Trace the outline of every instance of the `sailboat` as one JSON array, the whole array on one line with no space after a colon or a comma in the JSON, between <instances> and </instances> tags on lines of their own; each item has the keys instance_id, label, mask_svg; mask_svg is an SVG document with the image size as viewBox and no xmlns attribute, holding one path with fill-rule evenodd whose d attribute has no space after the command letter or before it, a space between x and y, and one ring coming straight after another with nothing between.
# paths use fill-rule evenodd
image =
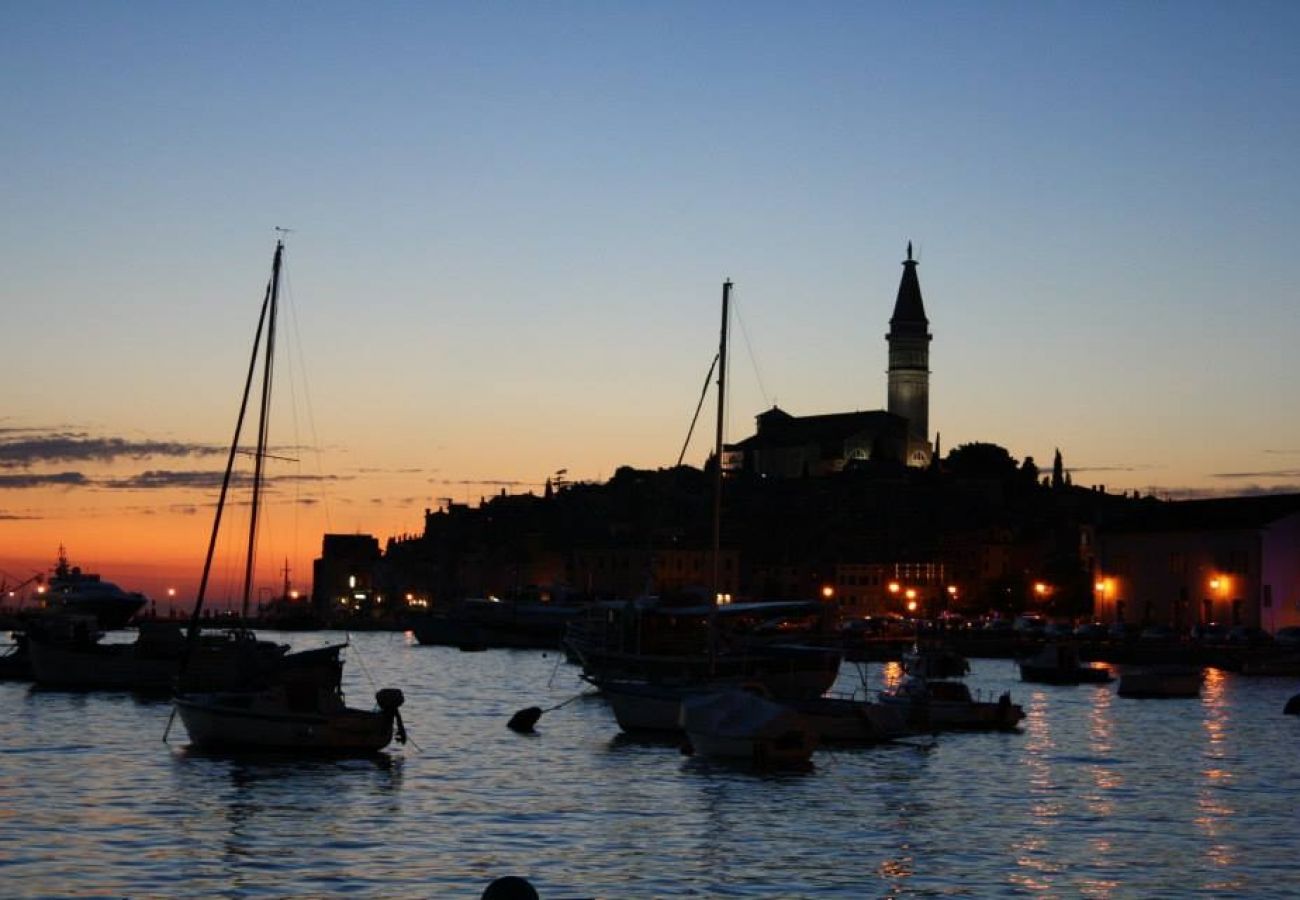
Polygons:
<instances>
[{"instance_id":1,"label":"sailboat","mask_svg":"<svg viewBox=\"0 0 1300 900\"><path fill-rule=\"evenodd\" d=\"M712 591L707 603L686 607L633 602L595 608L592 619L571 624L565 647L583 667L583 677L601 689L623 730L679 730L679 710L683 698L732 686L756 685L776 700L819 697L836 681L841 660L840 650L762 639L753 626L776 617L820 617L822 610L817 601L798 603L729 603L721 598L722 461L731 281L723 284L718 366L712 542Z\"/></svg>"},{"instance_id":2,"label":"sailboat","mask_svg":"<svg viewBox=\"0 0 1300 900\"><path fill-rule=\"evenodd\" d=\"M258 522L264 484L264 464L268 454L269 420L275 351L275 337L284 246L283 240L277 240L270 279L262 306L240 408L217 506L204 566L186 637L188 653L181 672L182 689L174 699L174 713L179 716L194 746L240 750L278 750L347 753L376 752L391 743L395 732L400 743L406 740L399 709L404 699L399 689L379 690L374 711L347 707L341 688L341 663L337 646L286 655L288 664L249 673L248 683L237 690L206 692L184 689L192 664L201 657L200 622L213 560L265 330L266 339L261 374L261 393L242 595L242 617L246 621L251 597ZM329 677L321 678L317 662L326 661Z\"/></svg>"}]
</instances>

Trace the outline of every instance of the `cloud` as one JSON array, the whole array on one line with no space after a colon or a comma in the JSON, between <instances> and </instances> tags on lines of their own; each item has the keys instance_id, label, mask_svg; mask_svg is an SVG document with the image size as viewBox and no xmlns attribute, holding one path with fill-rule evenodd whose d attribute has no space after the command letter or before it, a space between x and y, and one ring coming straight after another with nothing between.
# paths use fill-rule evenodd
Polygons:
<instances>
[{"instance_id":1,"label":"cloud","mask_svg":"<svg viewBox=\"0 0 1300 900\"><path fill-rule=\"evenodd\" d=\"M224 476L224 471L212 470L186 471L152 470L121 478L102 479L89 483L94 486L109 489L144 490L168 488L220 489ZM340 480L338 476L302 475L282 475L278 476L263 476L264 487L271 489L281 483L335 481ZM231 479L231 487L243 487L252 483L251 472L234 472Z\"/></svg>"},{"instance_id":2,"label":"cloud","mask_svg":"<svg viewBox=\"0 0 1300 900\"><path fill-rule=\"evenodd\" d=\"M94 483L82 473L69 471L60 473L32 474L0 474L0 489L23 489L53 487L80 487L89 486Z\"/></svg>"},{"instance_id":3,"label":"cloud","mask_svg":"<svg viewBox=\"0 0 1300 900\"><path fill-rule=\"evenodd\" d=\"M36 464L56 462L109 462L121 458L142 459L155 456L176 457L207 456L222 453L222 448L213 445L183 442L135 441L122 438L97 438L74 432L38 434L34 436L12 436L31 434L21 429L7 429L0 438L0 469L28 468Z\"/></svg>"},{"instance_id":4,"label":"cloud","mask_svg":"<svg viewBox=\"0 0 1300 900\"><path fill-rule=\"evenodd\" d=\"M17 521L40 520L40 516L16 514L0 511L0 521Z\"/></svg>"},{"instance_id":5,"label":"cloud","mask_svg":"<svg viewBox=\"0 0 1300 900\"><path fill-rule=\"evenodd\" d=\"M488 486L511 487L532 487L537 486L539 482L501 479L464 479L460 480L444 479L429 479L429 483L453 486Z\"/></svg>"},{"instance_id":6,"label":"cloud","mask_svg":"<svg viewBox=\"0 0 1300 900\"><path fill-rule=\"evenodd\" d=\"M181 471L151 470L122 478L103 479L93 483L98 487L110 489L144 490L166 488L185 488L218 489L222 484L224 473L220 471ZM232 485L240 485L248 483L251 479L245 475L237 473L232 477Z\"/></svg>"},{"instance_id":7,"label":"cloud","mask_svg":"<svg viewBox=\"0 0 1300 900\"><path fill-rule=\"evenodd\" d=\"M1252 472L1211 473L1210 478L1236 480L1245 479L1300 478L1300 469L1283 469L1279 470Z\"/></svg>"}]
</instances>

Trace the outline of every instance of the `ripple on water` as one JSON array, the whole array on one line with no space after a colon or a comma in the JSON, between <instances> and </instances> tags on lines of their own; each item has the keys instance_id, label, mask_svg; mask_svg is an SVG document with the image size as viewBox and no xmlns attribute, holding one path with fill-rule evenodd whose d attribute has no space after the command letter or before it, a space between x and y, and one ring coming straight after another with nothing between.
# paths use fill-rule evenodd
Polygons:
<instances>
[{"instance_id":1,"label":"ripple on water","mask_svg":"<svg viewBox=\"0 0 1300 900\"><path fill-rule=\"evenodd\" d=\"M1039 689L1022 684L1008 661L976 661L970 682L991 695L1007 690L1031 712L1020 734L940 735L932 751L897 747L819 752L810 772L775 777L681 756L674 743L622 739L602 701L589 695L544 715L534 736L519 736L504 726L512 712L527 706L552 707L588 690L554 655L512 652L468 653L412 646L391 635L354 636L374 684L353 664L346 669L350 696L366 704L377 685L400 685L408 699L402 713L417 744L372 761L232 759L189 753L179 725L163 745L170 706L121 695L65 694L0 683L7 727L0 731L0 836L8 895L472 897L499 874L524 874L548 897L816 897L1044 895L1109 898L1201 895L1278 896L1297 887L1289 866L1300 847L1294 816L1300 768L1279 764L1279 750L1300 738L1300 721L1278 714L1294 686L1220 675L1202 701L1164 703L1118 699L1111 688ZM296 635L283 638L303 646L320 644ZM880 684L881 667L871 666L868 681ZM1151 866L1156 859L1180 860L1177 866Z\"/></svg>"}]
</instances>

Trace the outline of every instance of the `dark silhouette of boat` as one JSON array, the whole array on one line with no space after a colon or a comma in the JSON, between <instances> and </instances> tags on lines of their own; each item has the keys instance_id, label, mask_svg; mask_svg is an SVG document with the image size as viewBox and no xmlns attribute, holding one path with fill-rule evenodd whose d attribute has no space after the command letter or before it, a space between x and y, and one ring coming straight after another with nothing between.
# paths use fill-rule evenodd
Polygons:
<instances>
[{"instance_id":1,"label":"dark silhouette of boat","mask_svg":"<svg viewBox=\"0 0 1300 900\"><path fill-rule=\"evenodd\" d=\"M241 668L245 681L240 690L202 690L192 685L193 675L204 659L201 618L223 514L226 504L260 351L265 352L261 371L260 400L243 583L241 621L247 621L252 593L254 555L264 483L264 462L268 458L269 420L279 295L284 248L282 239L277 241L239 411L214 518L209 544L181 659L180 687L173 701L174 714L179 716L194 747L227 750L269 750L314 753L356 754L378 752L396 737L403 743L406 737L399 710L404 700L400 690L386 689L376 693L377 709L367 710L347 706L342 693L339 646L297 654L287 654L267 673L255 666ZM240 628L236 639L253 642L252 635ZM233 656L237 670L248 661L245 657ZM320 661L329 678L318 678Z\"/></svg>"},{"instance_id":2,"label":"dark silhouette of boat","mask_svg":"<svg viewBox=\"0 0 1300 900\"><path fill-rule=\"evenodd\" d=\"M103 580L99 574L85 572L79 567L69 565L65 549L61 545L57 562L52 574L40 595L45 609L52 612L94 616L101 629L116 629L125 626L148 602L143 593L126 591L115 583Z\"/></svg>"}]
</instances>

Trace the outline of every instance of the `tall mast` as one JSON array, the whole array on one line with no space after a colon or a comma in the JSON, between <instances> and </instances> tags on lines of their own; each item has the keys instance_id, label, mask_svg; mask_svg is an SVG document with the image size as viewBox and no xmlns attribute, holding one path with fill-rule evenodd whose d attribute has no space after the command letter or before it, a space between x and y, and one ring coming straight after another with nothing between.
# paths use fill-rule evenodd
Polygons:
<instances>
[{"instance_id":1,"label":"tall mast","mask_svg":"<svg viewBox=\"0 0 1300 900\"><path fill-rule=\"evenodd\" d=\"M187 652L182 664L182 671L188 664L189 653L197 643L200 630L201 615L204 603L221 522L228 493L256 368L258 354L272 296L278 277L282 243L277 241L272 278L268 283L258 322L243 394L220 491L201 578L187 632Z\"/></svg>"},{"instance_id":2,"label":"tall mast","mask_svg":"<svg viewBox=\"0 0 1300 900\"><path fill-rule=\"evenodd\" d=\"M732 283L728 278L723 286L720 337L718 357L718 384L717 416L714 455L715 460L713 522L712 536L713 594L711 602L716 608L721 582L721 523L723 475L722 470L722 457L725 415L729 304Z\"/></svg>"},{"instance_id":3,"label":"tall mast","mask_svg":"<svg viewBox=\"0 0 1300 900\"><path fill-rule=\"evenodd\" d=\"M246 560L242 599L241 618L247 622L255 561L256 538L263 483L263 471L267 448L273 375L278 296L283 248L283 241L277 241L273 264L269 305L269 315L265 350L258 434L254 460L254 470Z\"/></svg>"}]
</instances>

